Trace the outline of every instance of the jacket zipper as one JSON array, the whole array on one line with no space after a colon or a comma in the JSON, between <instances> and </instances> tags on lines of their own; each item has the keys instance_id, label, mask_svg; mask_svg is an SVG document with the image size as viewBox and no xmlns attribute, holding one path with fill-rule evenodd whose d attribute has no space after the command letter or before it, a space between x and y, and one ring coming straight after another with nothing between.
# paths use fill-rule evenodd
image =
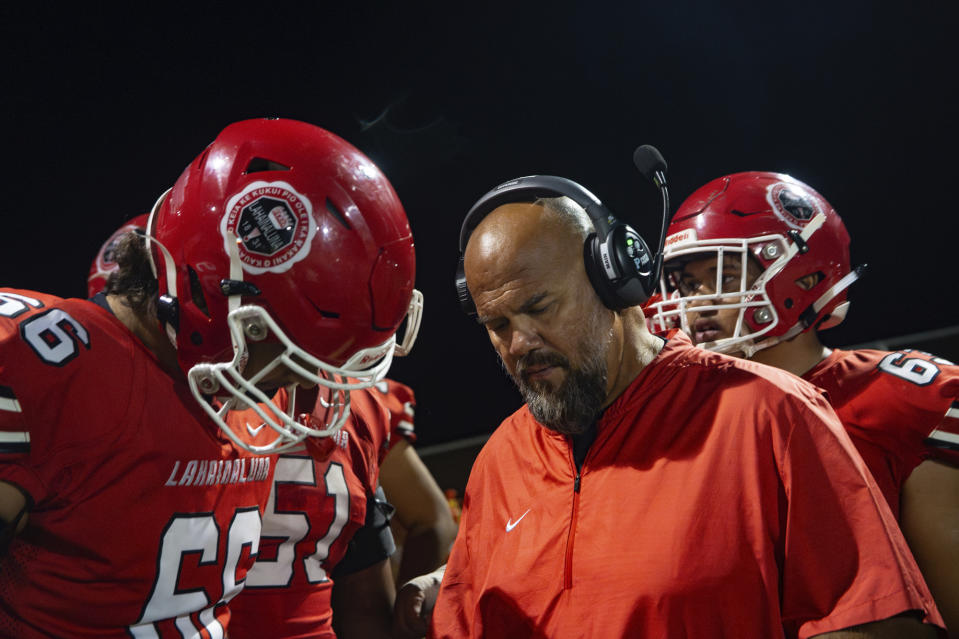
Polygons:
<instances>
[{"instance_id":1,"label":"jacket zipper","mask_svg":"<svg viewBox=\"0 0 959 639\"><path fill-rule=\"evenodd\" d=\"M579 503L581 479L581 468L577 468L574 482L574 486L571 521L566 547L564 574L564 589L571 589L572 585L572 563L575 532L577 526Z\"/></svg>"}]
</instances>

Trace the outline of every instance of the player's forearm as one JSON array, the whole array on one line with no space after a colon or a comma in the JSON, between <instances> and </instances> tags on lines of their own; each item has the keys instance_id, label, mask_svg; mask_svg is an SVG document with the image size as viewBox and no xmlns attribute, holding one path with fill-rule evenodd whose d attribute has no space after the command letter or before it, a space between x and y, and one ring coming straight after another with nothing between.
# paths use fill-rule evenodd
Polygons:
<instances>
[{"instance_id":1,"label":"player's forearm","mask_svg":"<svg viewBox=\"0 0 959 639\"><path fill-rule=\"evenodd\" d=\"M403 552L397 579L398 583L402 584L415 577L431 572L446 561L450 547L455 536L455 525L450 519L449 526L443 521L438 521L433 525L420 528L413 528L408 533L403 548Z\"/></svg>"},{"instance_id":2,"label":"player's forearm","mask_svg":"<svg viewBox=\"0 0 959 639\"><path fill-rule=\"evenodd\" d=\"M13 538L26 525L27 517L27 500L23 493L16 487L9 483L0 481L0 554L5 553L8 545Z\"/></svg>"},{"instance_id":3,"label":"player's forearm","mask_svg":"<svg viewBox=\"0 0 959 639\"><path fill-rule=\"evenodd\" d=\"M917 467L906 481L901 497L901 524L903 532L950 632L950 639L959 639L959 468L930 460Z\"/></svg>"},{"instance_id":4,"label":"player's forearm","mask_svg":"<svg viewBox=\"0 0 959 639\"><path fill-rule=\"evenodd\" d=\"M384 560L374 565L359 571L338 577L334 583L332 599L334 629L339 639L387 639L391 636L392 614L395 597L395 589L388 561Z\"/></svg>"}]
</instances>

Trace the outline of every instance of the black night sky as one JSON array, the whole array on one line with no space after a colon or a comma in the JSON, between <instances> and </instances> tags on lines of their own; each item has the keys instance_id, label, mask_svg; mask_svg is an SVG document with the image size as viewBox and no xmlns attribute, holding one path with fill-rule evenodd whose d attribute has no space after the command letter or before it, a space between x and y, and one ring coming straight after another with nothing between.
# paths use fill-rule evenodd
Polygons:
<instances>
[{"instance_id":1,"label":"black night sky","mask_svg":"<svg viewBox=\"0 0 959 639\"><path fill-rule=\"evenodd\" d=\"M819 190L841 214L853 238L853 261L870 265L865 279L852 288L853 305L845 324L825 334L832 345L852 344L957 325L954 278L956 25L944 3L896 3L879 0L829 3L607 2L494 5L485 3L416 10L413 3L265 3L260 10L234 8L240 3L128 5L124 13L76 2L70 9L5 3L0 13L2 43L3 203L0 285L83 297L88 266L102 241L125 220L146 210L192 158L230 121L261 116L293 117L325 127L359 146L385 170L405 204L417 243L419 287L427 298L421 337L412 356L394 365L393 376L414 386L419 402L417 425L421 443L430 444L487 431L522 402L499 368L483 330L459 312L452 286L460 220L476 198L505 179L535 173L562 175L582 183L653 243L659 229L659 195L632 167L632 150L641 143L655 144L667 158L674 208L695 188L718 175L747 169L787 172Z\"/></svg>"}]
</instances>

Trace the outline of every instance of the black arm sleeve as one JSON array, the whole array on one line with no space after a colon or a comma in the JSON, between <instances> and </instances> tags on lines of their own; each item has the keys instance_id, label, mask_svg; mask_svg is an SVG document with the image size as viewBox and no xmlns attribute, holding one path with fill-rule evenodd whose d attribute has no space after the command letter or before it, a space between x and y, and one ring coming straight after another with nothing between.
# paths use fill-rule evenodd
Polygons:
<instances>
[{"instance_id":1,"label":"black arm sleeve","mask_svg":"<svg viewBox=\"0 0 959 639\"><path fill-rule=\"evenodd\" d=\"M391 556L396 549L389 525L395 507L387 502L383 489L378 485L375 494L367 496L366 522L354 535L343 558L333 570L333 578L353 573L371 566Z\"/></svg>"}]
</instances>

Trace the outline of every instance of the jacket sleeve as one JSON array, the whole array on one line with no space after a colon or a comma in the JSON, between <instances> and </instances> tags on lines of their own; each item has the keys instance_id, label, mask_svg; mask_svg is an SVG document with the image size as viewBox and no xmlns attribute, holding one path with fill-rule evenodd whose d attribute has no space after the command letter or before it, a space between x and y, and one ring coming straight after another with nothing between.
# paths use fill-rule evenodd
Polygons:
<instances>
[{"instance_id":1,"label":"jacket sleeve","mask_svg":"<svg viewBox=\"0 0 959 639\"><path fill-rule=\"evenodd\" d=\"M838 419L826 403L814 401L804 405L785 407L792 414L782 416L791 426L778 455L786 505L783 521L785 527L782 576L782 615L787 636L804 638L894 616L907 611L918 611L923 621L941 626L942 621L890 509Z\"/></svg>"}]
</instances>

